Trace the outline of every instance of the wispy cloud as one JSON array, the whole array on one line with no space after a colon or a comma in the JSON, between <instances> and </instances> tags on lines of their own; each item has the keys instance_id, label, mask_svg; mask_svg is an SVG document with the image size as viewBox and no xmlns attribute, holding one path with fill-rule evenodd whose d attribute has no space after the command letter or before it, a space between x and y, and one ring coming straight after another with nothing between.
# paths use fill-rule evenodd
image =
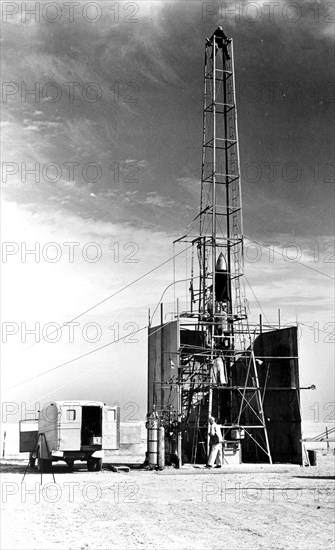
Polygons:
<instances>
[{"instance_id":1,"label":"wispy cloud","mask_svg":"<svg viewBox=\"0 0 335 550\"><path fill-rule=\"evenodd\" d=\"M173 206L174 205L174 201L173 200L166 197L164 197L160 195L156 192L149 192L145 198L142 202L146 204L160 207L164 208Z\"/></svg>"},{"instance_id":2,"label":"wispy cloud","mask_svg":"<svg viewBox=\"0 0 335 550\"><path fill-rule=\"evenodd\" d=\"M82 309L149 270L172 253L170 244L198 213L200 194L204 39L212 33L225 9L225 31L234 37L239 120L245 234L263 243L279 241L278 249L293 241L301 246L303 263L329 274L332 265L322 260L332 251L322 248L333 223L329 162L332 158L332 131L327 131L331 104L322 84L329 81L330 56L329 27L324 19L324 2L318 3L321 16L318 22L312 20L316 12L299 3L303 15L295 25L287 21L282 14L294 16L294 6L284 1L274 7L279 14L273 23L264 18L268 2L249 7L249 17L261 8L263 20L248 23L243 2L237 5L242 12L240 24L234 17L236 2L218 3L218 15L204 19L202 2L140 2L136 25L120 19L112 24L114 2L102 2L103 16L98 24L90 24L78 16L72 24L64 19L54 24L22 20L20 12L3 25L3 75L15 89L3 103L3 161L18 170L3 183L8 215L5 239L17 243L55 243L78 242L74 263L66 262L21 262L20 251L7 261L6 276L13 289L4 299L14 319L69 319ZM246 261L246 275L269 316L273 316L281 303L287 317L295 317L295 306L306 321L311 310L316 318L329 318L328 280L312 270L278 257L271 263L264 248L259 262ZM171 265L130 289L125 299L120 296L100 312L99 322L114 314L123 328L126 321L147 322L147 306L153 307L172 278ZM146 365L146 341L139 346L104 355L104 380L111 379L107 368L112 364L121 370L126 356L133 364L132 375L138 378L138 364ZM50 344L24 362L8 359L10 366L23 365L42 370L50 361L76 355L78 348L57 346L51 359ZM316 77L322 103L315 92L308 96L305 84L296 102L290 102L284 86L305 83L307 73ZM104 254L96 264L83 260L82 249L89 242L97 242ZM130 242L139 246L138 263L122 261L135 250L124 248ZM294 163L302 173L299 181L290 181L289 163ZM254 181L247 169L254 164L261 174ZM276 177L271 179L266 170L269 163L277 167ZM99 92L94 102L88 95L90 83L95 83L90 92ZM37 166L39 178L23 173ZM275 85L274 99L269 98L267 85ZM256 299L248 292L254 311L259 311ZM252 87L258 94L256 102L247 95ZM313 242L320 245L318 262ZM119 261L115 261L117 246L112 243L119 243ZM9 376L23 376L21 368ZM25 95L25 88L39 92ZM182 274L181 262L177 262L177 268ZM101 392L101 383L94 389Z\"/></svg>"}]
</instances>

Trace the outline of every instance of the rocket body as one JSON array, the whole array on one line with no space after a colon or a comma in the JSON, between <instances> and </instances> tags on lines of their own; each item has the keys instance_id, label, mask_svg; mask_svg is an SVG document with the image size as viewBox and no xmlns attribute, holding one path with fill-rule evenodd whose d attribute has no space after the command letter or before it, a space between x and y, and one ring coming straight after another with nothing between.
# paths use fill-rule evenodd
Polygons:
<instances>
[{"instance_id":1,"label":"rocket body","mask_svg":"<svg viewBox=\"0 0 335 550\"><path fill-rule=\"evenodd\" d=\"M215 271L215 286L216 302L227 302L229 299L228 278L228 274L227 269L226 260L222 252L221 252L217 259Z\"/></svg>"}]
</instances>

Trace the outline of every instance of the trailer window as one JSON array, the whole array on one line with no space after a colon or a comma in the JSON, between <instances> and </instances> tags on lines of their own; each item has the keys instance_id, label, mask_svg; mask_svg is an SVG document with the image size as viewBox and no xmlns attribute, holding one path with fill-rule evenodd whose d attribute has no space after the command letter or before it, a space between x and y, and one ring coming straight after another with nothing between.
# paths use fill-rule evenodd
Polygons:
<instances>
[{"instance_id":1,"label":"trailer window","mask_svg":"<svg viewBox=\"0 0 335 550\"><path fill-rule=\"evenodd\" d=\"M107 421L110 422L115 422L115 411L116 413L115 409L111 409L107 410Z\"/></svg>"},{"instance_id":2,"label":"trailer window","mask_svg":"<svg viewBox=\"0 0 335 550\"><path fill-rule=\"evenodd\" d=\"M68 409L66 412L66 417L68 421L74 421L76 418L76 411L71 409Z\"/></svg>"}]
</instances>

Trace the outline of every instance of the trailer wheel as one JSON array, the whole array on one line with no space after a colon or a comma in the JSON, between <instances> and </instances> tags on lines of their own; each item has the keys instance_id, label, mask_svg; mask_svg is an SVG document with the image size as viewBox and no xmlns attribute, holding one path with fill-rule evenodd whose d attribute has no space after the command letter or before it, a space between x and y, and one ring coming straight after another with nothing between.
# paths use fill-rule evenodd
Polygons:
<instances>
[{"instance_id":1,"label":"trailer wheel","mask_svg":"<svg viewBox=\"0 0 335 550\"><path fill-rule=\"evenodd\" d=\"M29 458L29 466L30 468L35 469L36 467L36 457L32 454L34 453L30 453Z\"/></svg>"},{"instance_id":2,"label":"trailer wheel","mask_svg":"<svg viewBox=\"0 0 335 550\"><path fill-rule=\"evenodd\" d=\"M92 457L87 460L87 465L88 471L92 472L97 471L101 471L102 469L102 459L100 458L92 458Z\"/></svg>"},{"instance_id":3,"label":"trailer wheel","mask_svg":"<svg viewBox=\"0 0 335 550\"><path fill-rule=\"evenodd\" d=\"M96 471L101 471L102 469L102 458L97 458L95 459L96 465Z\"/></svg>"},{"instance_id":4,"label":"trailer wheel","mask_svg":"<svg viewBox=\"0 0 335 550\"><path fill-rule=\"evenodd\" d=\"M39 472L44 473L50 473L52 469L52 460L48 459L42 459L40 456L40 448L38 448L37 457L37 468Z\"/></svg>"},{"instance_id":5,"label":"trailer wheel","mask_svg":"<svg viewBox=\"0 0 335 550\"><path fill-rule=\"evenodd\" d=\"M73 470L74 464L74 459L68 458L67 460L66 458L66 463L68 467L72 470Z\"/></svg>"}]
</instances>

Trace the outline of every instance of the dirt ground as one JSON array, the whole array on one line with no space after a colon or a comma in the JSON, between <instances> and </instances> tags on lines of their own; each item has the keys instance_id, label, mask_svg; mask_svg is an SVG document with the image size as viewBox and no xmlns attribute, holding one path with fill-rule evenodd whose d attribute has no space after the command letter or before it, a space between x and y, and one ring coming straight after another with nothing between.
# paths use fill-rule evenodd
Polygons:
<instances>
[{"instance_id":1,"label":"dirt ground","mask_svg":"<svg viewBox=\"0 0 335 550\"><path fill-rule=\"evenodd\" d=\"M334 489L335 485L334 456L333 452L317 451L317 467L305 467L282 465L247 465L210 470L199 467L184 466L180 471L169 467L161 472L132 470L128 473L114 473L106 466L102 472L87 473L84 464L76 466L72 473L63 462L54 466L55 483L51 474L44 474L42 481L38 473L30 470L22 483L25 465L22 461L2 461L2 495L1 499L2 549L44 549L88 550L99 549L203 549L277 549L312 550L334 548Z\"/></svg>"}]
</instances>

